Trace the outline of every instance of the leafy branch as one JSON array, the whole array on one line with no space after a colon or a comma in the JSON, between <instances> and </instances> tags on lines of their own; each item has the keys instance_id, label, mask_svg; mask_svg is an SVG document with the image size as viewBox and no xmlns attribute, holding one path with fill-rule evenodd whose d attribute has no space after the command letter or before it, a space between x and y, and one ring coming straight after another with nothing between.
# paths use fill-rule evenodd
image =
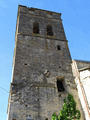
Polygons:
<instances>
[{"instance_id":1,"label":"leafy branch","mask_svg":"<svg viewBox=\"0 0 90 120\"><path fill-rule=\"evenodd\" d=\"M59 115L58 115L55 113L53 113L52 118L51 120L80 120L81 115L79 110L76 109L76 103L72 95L71 94L67 94L69 95L64 99L64 103L62 108L59 113Z\"/></svg>"}]
</instances>

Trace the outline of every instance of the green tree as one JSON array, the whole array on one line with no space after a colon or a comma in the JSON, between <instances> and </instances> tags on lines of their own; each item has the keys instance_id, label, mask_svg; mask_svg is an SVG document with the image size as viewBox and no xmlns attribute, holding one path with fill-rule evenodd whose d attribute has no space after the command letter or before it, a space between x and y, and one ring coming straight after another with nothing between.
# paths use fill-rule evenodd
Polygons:
<instances>
[{"instance_id":1,"label":"green tree","mask_svg":"<svg viewBox=\"0 0 90 120\"><path fill-rule=\"evenodd\" d=\"M72 95L71 94L67 94L69 95L64 99L64 103L62 108L59 113L59 114L58 116L55 112L52 116L52 120L80 120L80 115L81 117L80 111L76 109L76 103Z\"/></svg>"}]
</instances>

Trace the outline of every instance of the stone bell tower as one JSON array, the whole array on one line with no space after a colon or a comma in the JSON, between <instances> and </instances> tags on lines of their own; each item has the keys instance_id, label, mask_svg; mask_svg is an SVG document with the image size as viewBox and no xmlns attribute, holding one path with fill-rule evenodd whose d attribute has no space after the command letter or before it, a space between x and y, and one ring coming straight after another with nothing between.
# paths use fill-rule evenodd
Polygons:
<instances>
[{"instance_id":1,"label":"stone bell tower","mask_svg":"<svg viewBox=\"0 0 90 120\"><path fill-rule=\"evenodd\" d=\"M28 8L24 6L19 6L18 11L16 30L15 42L15 46L13 62L13 75L11 84L10 91L8 106L8 120L50 120L53 113L56 112L58 113L62 106L63 102L63 100L67 95L69 93L73 94L74 97L77 102L78 109L81 110L81 115L82 113L77 93L76 87L72 73L71 65L72 61L68 47L68 42L66 39L60 13L53 12L34 8ZM80 119L83 120L83 114Z\"/></svg>"}]
</instances>

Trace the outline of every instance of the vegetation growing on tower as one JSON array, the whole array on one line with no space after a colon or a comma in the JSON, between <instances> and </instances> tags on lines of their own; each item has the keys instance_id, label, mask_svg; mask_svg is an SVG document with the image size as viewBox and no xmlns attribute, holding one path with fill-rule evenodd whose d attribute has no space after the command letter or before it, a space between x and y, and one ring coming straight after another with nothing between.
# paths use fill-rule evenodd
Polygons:
<instances>
[{"instance_id":1,"label":"vegetation growing on tower","mask_svg":"<svg viewBox=\"0 0 90 120\"><path fill-rule=\"evenodd\" d=\"M76 103L72 95L70 94L68 94L67 98L64 99L64 103L62 108L59 113L59 115L58 115L55 113L53 113L52 118L52 120L80 120L81 115L79 110L76 109Z\"/></svg>"}]
</instances>

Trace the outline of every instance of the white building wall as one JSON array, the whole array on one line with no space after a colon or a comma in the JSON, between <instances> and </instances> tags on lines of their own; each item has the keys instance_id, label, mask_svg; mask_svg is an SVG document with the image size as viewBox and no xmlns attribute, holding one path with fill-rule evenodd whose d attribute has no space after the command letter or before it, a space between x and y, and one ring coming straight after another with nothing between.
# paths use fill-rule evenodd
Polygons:
<instances>
[{"instance_id":1,"label":"white building wall","mask_svg":"<svg viewBox=\"0 0 90 120\"><path fill-rule=\"evenodd\" d=\"M85 116L85 120L90 120L90 70L84 70L79 72L77 65L75 61L73 61L72 66L72 68L73 74L75 78L75 82L77 86L79 98L82 106L82 108L84 112Z\"/></svg>"},{"instance_id":2,"label":"white building wall","mask_svg":"<svg viewBox=\"0 0 90 120\"><path fill-rule=\"evenodd\" d=\"M90 70L83 70L85 71L81 71L80 74L80 79L82 83L83 87L85 91L86 96L88 103L90 109Z\"/></svg>"}]
</instances>

